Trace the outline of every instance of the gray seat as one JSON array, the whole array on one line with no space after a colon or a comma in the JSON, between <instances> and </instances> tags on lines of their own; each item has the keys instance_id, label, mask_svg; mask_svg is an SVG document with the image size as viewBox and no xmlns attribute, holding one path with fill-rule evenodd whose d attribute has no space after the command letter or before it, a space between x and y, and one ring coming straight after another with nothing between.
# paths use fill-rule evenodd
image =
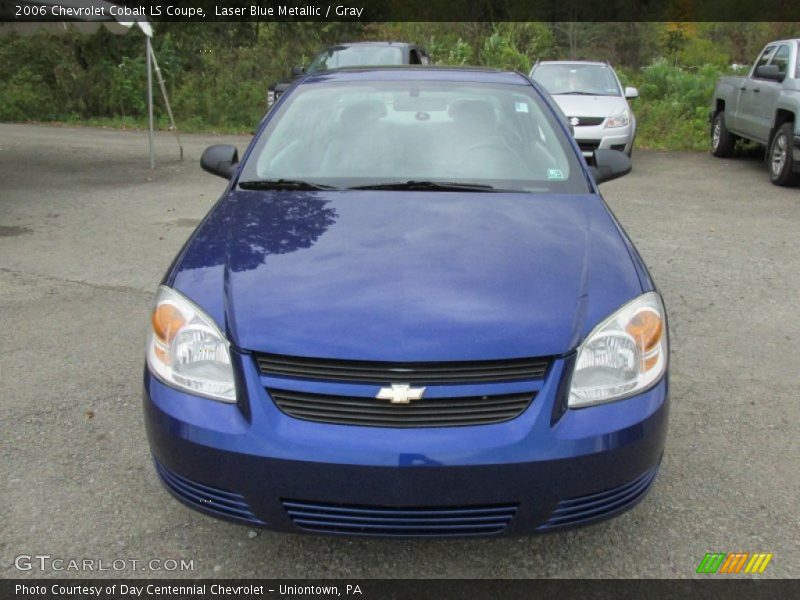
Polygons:
<instances>
[{"instance_id":1,"label":"gray seat","mask_svg":"<svg viewBox=\"0 0 800 600\"><path fill-rule=\"evenodd\" d=\"M348 175L371 175L380 170L389 158L386 154L385 141L381 133L381 120L385 118L387 113L384 103L378 100L364 100L345 106L340 115L337 127L341 133L332 139L325 150L321 166L323 176Z\"/></svg>"}]
</instances>

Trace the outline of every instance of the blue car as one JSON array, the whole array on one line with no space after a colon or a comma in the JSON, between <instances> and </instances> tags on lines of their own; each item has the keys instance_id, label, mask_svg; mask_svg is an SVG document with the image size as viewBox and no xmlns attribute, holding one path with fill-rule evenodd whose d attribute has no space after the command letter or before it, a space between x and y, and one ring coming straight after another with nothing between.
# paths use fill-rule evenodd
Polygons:
<instances>
[{"instance_id":1,"label":"blue car","mask_svg":"<svg viewBox=\"0 0 800 600\"><path fill-rule=\"evenodd\" d=\"M544 90L520 73L473 69L395 67L318 72L299 80L276 104L240 160L233 146L212 146L202 155L202 168L229 180L228 188L173 261L155 297L144 377L145 422L157 474L174 498L209 515L284 532L400 537L528 534L587 524L621 513L643 499L654 479L664 450L668 410L668 335L665 308L643 261L601 197L597 184L628 173L631 161L620 151L597 150L589 167L561 115Z\"/></svg>"}]
</instances>

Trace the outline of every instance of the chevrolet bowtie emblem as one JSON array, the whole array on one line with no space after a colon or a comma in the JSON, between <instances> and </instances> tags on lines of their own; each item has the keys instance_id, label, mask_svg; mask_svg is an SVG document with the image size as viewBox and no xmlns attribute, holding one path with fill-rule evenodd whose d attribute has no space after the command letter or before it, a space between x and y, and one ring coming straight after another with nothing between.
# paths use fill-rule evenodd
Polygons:
<instances>
[{"instance_id":1,"label":"chevrolet bowtie emblem","mask_svg":"<svg viewBox=\"0 0 800 600\"><path fill-rule=\"evenodd\" d=\"M418 400L422 398L426 389L425 387L417 388L412 388L406 384L392 384L391 387L385 387L380 389L375 399L388 400L393 404L407 404L413 400Z\"/></svg>"}]
</instances>

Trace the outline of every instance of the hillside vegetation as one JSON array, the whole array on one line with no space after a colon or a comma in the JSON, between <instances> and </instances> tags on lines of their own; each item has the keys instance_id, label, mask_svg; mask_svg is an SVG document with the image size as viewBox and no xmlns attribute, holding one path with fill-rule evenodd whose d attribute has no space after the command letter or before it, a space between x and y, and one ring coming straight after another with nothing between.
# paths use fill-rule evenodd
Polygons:
<instances>
[{"instance_id":1,"label":"hillside vegetation","mask_svg":"<svg viewBox=\"0 0 800 600\"><path fill-rule=\"evenodd\" d=\"M610 61L618 70L624 85L638 86L641 96L632 103L639 122L638 147L679 150L707 148L707 110L716 77L732 71L734 63L749 63L768 40L792 35L790 23L374 23L222 23L190 24L156 24L154 48L166 81L179 129L186 131L250 132L263 115L267 85L286 76L292 66L306 63L323 45L343 41L386 39L418 42L428 48L436 65L482 65L528 72L537 59L580 58ZM102 29L93 35L69 34L61 37L42 33L27 37L10 36L0 39L0 121L50 121L144 128L146 119L144 39L139 35L115 36ZM163 102L156 98L156 116L159 127L167 126Z\"/></svg>"}]
</instances>

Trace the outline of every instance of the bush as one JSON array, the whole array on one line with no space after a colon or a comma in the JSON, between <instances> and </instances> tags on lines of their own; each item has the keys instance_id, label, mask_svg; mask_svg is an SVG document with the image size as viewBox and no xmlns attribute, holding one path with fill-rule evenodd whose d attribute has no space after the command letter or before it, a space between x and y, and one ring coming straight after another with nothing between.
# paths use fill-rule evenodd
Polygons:
<instances>
[{"instance_id":1,"label":"bush","mask_svg":"<svg viewBox=\"0 0 800 600\"><path fill-rule=\"evenodd\" d=\"M473 54L471 47L459 37L455 42L432 39L427 47L431 57L432 62L435 64L461 66L469 64L473 62L472 58Z\"/></svg>"},{"instance_id":2,"label":"bush","mask_svg":"<svg viewBox=\"0 0 800 600\"><path fill-rule=\"evenodd\" d=\"M31 115L36 115L35 119L50 120L56 116L52 109L54 103L51 89L39 74L34 72L29 68L23 67L0 86L0 121L25 121L31 119Z\"/></svg>"},{"instance_id":3,"label":"bush","mask_svg":"<svg viewBox=\"0 0 800 600\"><path fill-rule=\"evenodd\" d=\"M457 65L474 64L527 72L537 59L563 58L556 35L562 29L543 23L253 23L219 23L199 25L184 23L159 23L153 44L172 102L178 128L189 131L251 132L263 114L268 85L286 77L291 66L306 63L323 45L344 40L392 39L416 42L427 47L435 64ZM102 29L92 36L72 34L60 37L42 33L28 37L0 36L0 121L79 121L138 125L146 122L144 43L140 35L114 36ZM733 24L666 28L663 52L672 62L661 59L640 70L617 68L623 81L640 89L640 98L631 102L638 121L638 147L679 150L707 148L707 113L715 81L725 71L731 38L741 53L773 32L747 24L738 41ZM622 38L630 45L639 40L653 46L658 29L647 27L626 28L623 35L602 35L620 28L614 23L582 26L591 36L576 36L588 57L601 58L611 50L586 40L599 39L607 43ZM166 123L166 114L156 85L155 122ZM640 53L631 53L631 64L639 64Z\"/></svg>"},{"instance_id":4,"label":"bush","mask_svg":"<svg viewBox=\"0 0 800 600\"><path fill-rule=\"evenodd\" d=\"M646 148L670 150L704 150L708 148L708 114L715 84L718 78L726 74L719 66L707 65L691 70L672 65L662 58L635 74L625 73L626 82L637 87L641 97L631 103L637 118L637 146Z\"/></svg>"},{"instance_id":5,"label":"bush","mask_svg":"<svg viewBox=\"0 0 800 600\"><path fill-rule=\"evenodd\" d=\"M482 50L483 62L486 66L507 70L516 70L527 74L536 60L550 58L554 56L554 40L553 35L549 27L540 23L515 23L502 23L495 25L491 34L485 39Z\"/></svg>"}]
</instances>

